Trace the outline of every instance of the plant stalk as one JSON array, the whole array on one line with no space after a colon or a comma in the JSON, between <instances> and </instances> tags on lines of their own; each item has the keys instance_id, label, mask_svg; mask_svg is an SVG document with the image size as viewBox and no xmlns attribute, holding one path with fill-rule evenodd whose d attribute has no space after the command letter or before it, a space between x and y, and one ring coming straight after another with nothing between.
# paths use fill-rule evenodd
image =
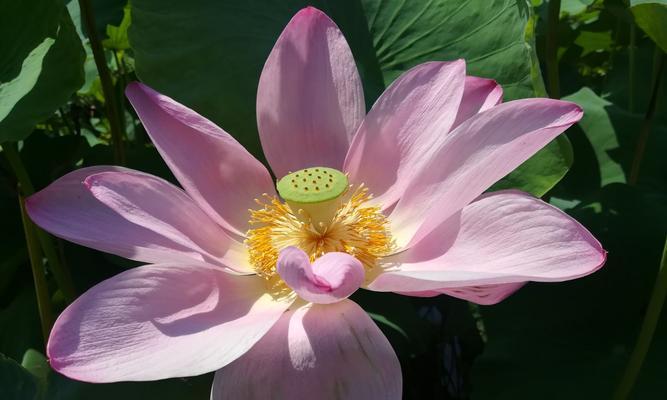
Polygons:
<instances>
[{"instance_id":1,"label":"plant stalk","mask_svg":"<svg viewBox=\"0 0 667 400\"><path fill-rule=\"evenodd\" d=\"M20 193L18 197L20 207L23 226L32 273L37 301L38 311L40 317L44 346L46 345L53 322L53 314L51 308L50 297L48 289L39 241L36 235L36 230L34 225L30 220L25 211L24 198Z\"/></svg>"},{"instance_id":2,"label":"plant stalk","mask_svg":"<svg viewBox=\"0 0 667 400\"><path fill-rule=\"evenodd\" d=\"M634 99L635 93L635 75L636 63L635 65L636 57L636 26L633 21L630 26L630 42L628 48L629 65L628 88L628 108L630 112L635 112L635 103Z\"/></svg>"},{"instance_id":3,"label":"plant stalk","mask_svg":"<svg viewBox=\"0 0 667 400\"><path fill-rule=\"evenodd\" d=\"M95 18L92 9L90 0L78 0L81 13L83 17L90 42L96 66L99 74L105 101L106 112L109 120L114 151L114 159L116 164L125 165L125 154L123 144L123 139L121 117L117 106L118 100L113 88L113 84L102 45L97 34L95 26Z\"/></svg>"},{"instance_id":4,"label":"plant stalk","mask_svg":"<svg viewBox=\"0 0 667 400\"><path fill-rule=\"evenodd\" d=\"M67 302L71 302L75 299L76 294L69 271L64 267L59 258L53 238L40 228L35 227L35 234L41 246L43 252L48 261L49 267L55 278ZM19 184L20 192L23 196L28 196L36 192L23 163L15 143L5 143L3 146L3 151L10 165L13 170Z\"/></svg>"},{"instance_id":5,"label":"plant stalk","mask_svg":"<svg viewBox=\"0 0 667 400\"><path fill-rule=\"evenodd\" d=\"M661 312L667 293L667 240L666 240L657 277L649 303L635 347L632 353L621 381L615 392L613 400L622 400L627 399L632 390L640 371L646 355L649 349Z\"/></svg>"},{"instance_id":6,"label":"plant stalk","mask_svg":"<svg viewBox=\"0 0 667 400\"><path fill-rule=\"evenodd\" d=\"M550 0L548 6L547 27L545 56L548 86L548 92L550 97L556 99L560 99L558 55L557 54L558 50L559 18L560 16L561 0Z\"/></svg>"},{"instance_id":7,"label":"plant stalk","mask_svg":"<svg viewBox=\"0 0 667 400\"><path fill-rule=\"evenodd\" d=\"M665 61L665 54L656 46L656 64L654 70L654 78L648 107L641 125L631 167L630 176L628 182L631 185L635 185L638 181L641 163L645 153L646 146L650 133L655 112L657 107L664 69Z\"/></svg>"}]
</instances>

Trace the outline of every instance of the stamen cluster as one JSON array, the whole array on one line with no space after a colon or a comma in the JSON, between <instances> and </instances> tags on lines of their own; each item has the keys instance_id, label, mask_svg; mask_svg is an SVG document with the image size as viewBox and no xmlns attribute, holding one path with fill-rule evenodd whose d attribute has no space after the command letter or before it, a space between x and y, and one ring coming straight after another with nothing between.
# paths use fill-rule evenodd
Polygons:
<instances>
[{"instance_id":1,"label":"stamen cluster","mask_svg":"<svg viewBox=\"0 0 667 400\"><path fill-rule=\"evenodd\" d=\"M251 215L250 224L258 227L248 230L245 243L248 249L250 261L258 275L266 279L272 287L279 288L284 285L276 272L276 264L280 250L289 246L298 247L309 255L311 262L328 252L344 252L354 256L369 270L375 267L379 258L391 253L395 246L388 228L388 220L379 207L367 204L371 198L366 187L359 186L338 208L329 222L323 224L320 220L317 227L303 209L293 210L289 204L281 202L276 196L264 195L264 198L255 200L261 208L254 210L249 210Z\"/></svg>"}]
</instances>

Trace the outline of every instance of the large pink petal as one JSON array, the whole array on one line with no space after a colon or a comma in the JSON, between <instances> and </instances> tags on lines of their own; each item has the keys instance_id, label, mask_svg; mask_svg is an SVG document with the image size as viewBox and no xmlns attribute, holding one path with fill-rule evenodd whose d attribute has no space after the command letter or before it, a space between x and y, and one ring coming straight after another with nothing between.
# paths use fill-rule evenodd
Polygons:
<instances>
[{"instance_id":1,"label":"large pink petal","mask_svg":"<svg viewBox=\"0 0 667 400\"><path fill-rule=\"evenodd\" d=\"M326 305L310 304L286 313L262 339L245 355L216 373L211 396L212 400L235 399L314 399L381 400L400 399L402 392L402 377L399 362L390 344L378 328L361 308L350 300L345 300L338 303Z\"/></svg>"},{"instance_id":2,"label":"large pink petal","mask_svg":"<svg viewBox=\"0 0 667 400\"><path fill-rule=\"evenodd\" d=\"M456 128L463 122L476 114L484 111L502 102L503 91L501 86L494 80L471 76L467 76L465 80L465 85L462 99L452 129Z\"/></svg>"},{"instance_id":3,"label":"large pink petal","mask_svg":"<svg viewBox=\"0 0 667 400\"><path fill-rule=\"evenodd\" d=\"M149 262L188 262L197 261L243 269L247 262L243 246L231 238L193 203L180 189L154 176L125 168L100 166L80 169L63 176L41 191L26 199L26 209L32 220L42 228L59 237L82 245L138 261ZM99 194L103 189L100 182L116 179L117 190L122 190L122 194L118 193L114 202L109 197L97 199L90 188ZM95 182L91 179L86 186L86 179L95 175Z\"/></svg>"},{"instance_id":4,"label":"large pink petal","mask_svg":"<svg viewBox=\"0 0 667 400\"><path fill-rule=\"evenodd\" d=\"M264 193L275 194L272 178L266 168L225 131L192 110L140 83L134 82L127 85L126 94L143 123L153 142L172 171L185 190L206 213L222 226L239 235L244 235L248 227L249 216L246 210L257 207L254 200Z\"/></svg>"},{"instance_id":5,"label":"large pink petal","mask_svg":"<svg viewBox=\"0 0 667 400\"><path fill-rule=\"evenodd\" d=\"M216 370L231 362L246 352L271 328L289 306L292 301L276 301L265 292L265 281L255 276L236 276L228 274L216 267L159 264L140 267L126 271L97 285L81 296L60 315L53 328L47 347L47 351L51 366L59 372L74 379L92 382L104 382L148 380L197 375Z\"/></svg>"},{"instance_id":6,"label":"large pink petal","mask_svg":"<svg viewBox=\"0 0 667 400\"><path fill-rule=\"evenodd\" d=\"M359 184L363 182L375 196L378 203L388 207L395 203L420 167L426 152L438 142L442 141L454 123L464 90L465 78L465 61L460 60L452 62L432 62L421 64L409 70L396 79L380 97L364 120L350 147L345 163L345 171L349 173L351 183Z\"/></svg>"},{"instance_id":7,"label":"large pink petal","mask_svg":"<svg viewBox=\"0 0 667 400\"><path fill-rule=\"evenodd\" d=\"M469 301L475 303L483 305L490 305L498 303L512 294L522 287L527 282L517 282L515 283L485 285L462 287L416 292L401 292L402 295L417 297L432 297L444 294Z\"/></svg>"},{"instance_id":8,"label":"large pink petal","mask_svg":"<svg viewBox=\"0 0 667 400\"><path fill-rule=\"evenodd\" d=\"M363 119L365 108L362 86L351 51L344 37L334 22L322 12L310 6L298 12L291 20L278 39L266 62L260 78L257 96L257 120L262 147L275 176L280 177L292 171L314 166L323 166L341 169L352 136Z\"/></svg>"},{"instance_id":9,"label":"large pink petal","mask_svg":"<svg viewBox=\"0 0 667 400\"><path fill-rule=\"evenodd\" d=\"M241 272L251 272L247 252L242 244L229 237L226 232L202 211L185 192L161 178L145 174L125 172L105 172L88 176L83 183L96 199L114 211L121 217L136 225L160 234L180 246L193 249L208 263L221 264Z\"/></svg>"},{"instance_id":10,"label":"large pink petal","mask_svg":"<svg viewBox=\"0 0 667 400\"><path fill-rule=\"evenodd\" d=\"M498 105L467 120L440 142L420 154L427 161L408 185L390 216L392 231L399 247L414 244L481 194L494 183L517 167L550 141L580 119L582 115L582 109L574 103L549 99L524 99Z\"/></svg>"},{"instance_id":11,"label":"large pink petal","mask_svg":"<svg viewBox=\"0 0 667 400\"><path fill-rule=\"evenodd\" d=\"M354 257L346 253L334 252L329 252L316 259L312 266L308 254L295 247L287 247L281 251L277 263L276 270L287 285L291 288L303 299L313 303L328 304L340 301L350 296L363 284L365 276L364 266Z\"/></svg>"},{"instance_id":12,"label":"large pink petal","mask_svg":"<svg viewBox=\"0 0 667 400\"><path fill-rule=\"evenodd\" d=\"M573 279L587 275L599 269L604 263L606 255L599 242L579 223L558 209L531 196L517 191L502 191L483 196L463 209L414 246L402 252L385 259L388 269L369 284L369 289L381 291L417 292L487 285L510 284L532 281L554 282ZM512 287L496 287L501 292Z\"/></svg>"}]
</instances>

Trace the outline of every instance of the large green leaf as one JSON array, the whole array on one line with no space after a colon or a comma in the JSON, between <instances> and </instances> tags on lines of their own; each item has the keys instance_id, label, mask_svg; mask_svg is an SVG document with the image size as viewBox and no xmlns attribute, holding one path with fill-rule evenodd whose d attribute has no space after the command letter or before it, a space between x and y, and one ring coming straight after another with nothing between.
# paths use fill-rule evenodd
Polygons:
<instances>
[{"instance_id":1,"label":"large green leaf","mask_svg":"<svg viewBox=\"0 0 667 400\"><path fill-rule=\"evenodd\" d=\"M30 133L35 124L46 118L70 97L83 83L83 61L85 56L80 40L64 5L58 0L12 1L0 0L0 36L8 40L0 41L0 105L0 142L20 140Z\"/></svg>"},{"instance_id":2,"label":"large green leaf","mask_svg":"<svg viewBox=\"0 0 667 400\"><path fill-rule=\"evenodd\" d=\"M468 74L494 79L503 86L505 100L546 95L533 48L533 27L532 11L525 1L424 1L416 2L398 1L386 3L380 0L367 0L363 2L367 14L377 56L387 84L407 69L417 64L431 60L466 59ZM518 188L541 197L563 178L572 163L572 148L566 137L562 136L556 140L495 185L493 189Z\"/></svg>"},{"instance_id":3,"label":"large green leaf","mask_svg":"<svg viewBox=\"0 0 667 400\"><path fill-rule=\"evenodd\" d=\"M385 78L385 83L389 83L405 70L420 63L432 60L466 59L469 74L496 79L504 87L506 98L511 99L534 96L531 39L526 40L526 34L531 34L529 23L531 10L527 2L512 0L492 1L479 0L463 1L398 1L364 0L363 4L365 9L378 60ZM535 81L540 79L535 74Z\"/></svg>"},{"instance_id":4,"label":"large green leaf","mask_svg":"<svg viewBox=\"0 0 667 400\"><path fill-rule=\"evenodd\" d=\"M632 12L635 18L636 23L650 36L663 51L667 52L667 0L631 0L630 3Z\"/></svg>"},{"instance_id":5,"label":"large green leaf","mask_svg":"<svg viewBox=\"0 0 667 400\"><path fill-rule=\"evenodd\" d=\"M572 146L566 136L562 135L550 143L539 152L505 177L492 186L491 191L507 189L517 188L530 193L536 196L542 196L555 186L566 174L573 162L573 155Z\"/></svg>"},{"instance_id":6,"label":"large green leaf","mask_svg":"<svg viewBox=\"0 0 667 400\"><path fill-rule=\"evenodd\" d=\"M583 107L585 113L578 129L574 131L575 135L584 134L573 139L582 149L579 165L575 165L572 175L565 182L573 194L585 197L593 191L612 183L625 183L630 170L643 115L629 112L600 97L589 88L585 87L565 99L578 103ZM653 187L664 187L667 180L667 160L662 154L667 143L667 128L662 124L654 123L643 159L640 177L640 182ZM586 154L584 149L590 149Z\"/></svg>"},{"instance_id":7,"label":"large green leaf","mask_svg":"<svg viewBox=\"0 0 667 400\"><path fill-rule=\"evenodd\" d=\"M623 129L618 129L618 133L627 132L628 128L639 126L640 118L616 107L610 102L601 98L588 88L584 87L577 92L567 97L567 99L574 101L584 107L585 115L580 124L582 130L591 144L598 163L600 180L599 187L613 182L625 183L628 164L627 157L619 157L620 144L618 135L612 117L623 116L626 121ZM631 143L624 143L626 148L632 148Z\"/></svg>"},{"instance_id":8,"label":"large green leaf","mask_svg":"<svg viewBox=\"0 0 667 400\"><path fill-rule=\"evenodd\" d=\"M130 29L130 39L136 58L137 73L143 81L195 109L227 130L257 155L261 155L255 121L255 95L260 72L267 56L279 34L291 17L303 6L311 4L321 9L334 19L349 41L364 83L367 105L371 105L385 86L408 68L425 61L466 58L470 74L496 79L504 87L506 100L544 94L543 86L533 49L533 21L530 8L525 1L508 0L491 2L482 0L460 1L430 0L383 2L379 0L365 0L358 2L301 1L263 1L262 6L239 0L208 0L193 4L172 0L137 0L132 2L132 25ZM553 186L569 168L569 144L565 138L554 143L521 168L505 184L518 184L523 189L540 195Z\"/></svg>"},{"instance_id":9,"label":"large green leaf","mask_svg":"<svg viewBox=\"0 0 667 400\"><path fill-rule=\"evenodd\" d=\"M4 120L18 102L33 89L40 75L44 58L55 41L51 38L46 37L45 40L32 50L22 63L19 75L10 81L0 84L0 121Z\"/></svg>"}]
</instances>

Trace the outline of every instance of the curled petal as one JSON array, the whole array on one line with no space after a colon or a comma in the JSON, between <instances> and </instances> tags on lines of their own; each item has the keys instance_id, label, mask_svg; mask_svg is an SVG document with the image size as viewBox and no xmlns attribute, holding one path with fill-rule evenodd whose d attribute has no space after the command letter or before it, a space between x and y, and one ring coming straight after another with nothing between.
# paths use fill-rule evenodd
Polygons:
<instances>
[{"instance_id":1,"label":"curled petal","mask_svg":"<svg viewBox=\"0 0 667 400\"><path fill-rule=\"evenodd\" d=\"M455 128L463 122L478 113L485 111L494 106L502 102L503 91L501 86L494 80L470 76L466 76L463 96L454 122L451 129Z\"/></svg>"},{"instance_id":2,"label":"curled petal","mask_svg":"<svg viewBox=\"0 0 667 400\"><path fill-rule=\"evenodd\" d=\"M245 355L216 373L211 394L211 400L227 400L300 399L393 400L400 399L402 394L402 377L399 362L391 346L380 330L360 307L350 300L344 300L334 304L309 304L285 313L269 332Z\"/></svg>"},{"instance_id":3,"label":"curled petal","mask_svg":"<svg viewBox=\"0 0 667 400\"><path fill-rule=\"evenodd\" d=\"M348 254L339 252L333 252L327 253L320 257L311 265L308 255L297 247L288 247L280 252L277 264L277 271L288 286L294 290L301 298L312 303L327 304L337 302L346 298L356 291L362 284L364 280L364 269L360 261Z\"/></svg>"}]
</instances>

